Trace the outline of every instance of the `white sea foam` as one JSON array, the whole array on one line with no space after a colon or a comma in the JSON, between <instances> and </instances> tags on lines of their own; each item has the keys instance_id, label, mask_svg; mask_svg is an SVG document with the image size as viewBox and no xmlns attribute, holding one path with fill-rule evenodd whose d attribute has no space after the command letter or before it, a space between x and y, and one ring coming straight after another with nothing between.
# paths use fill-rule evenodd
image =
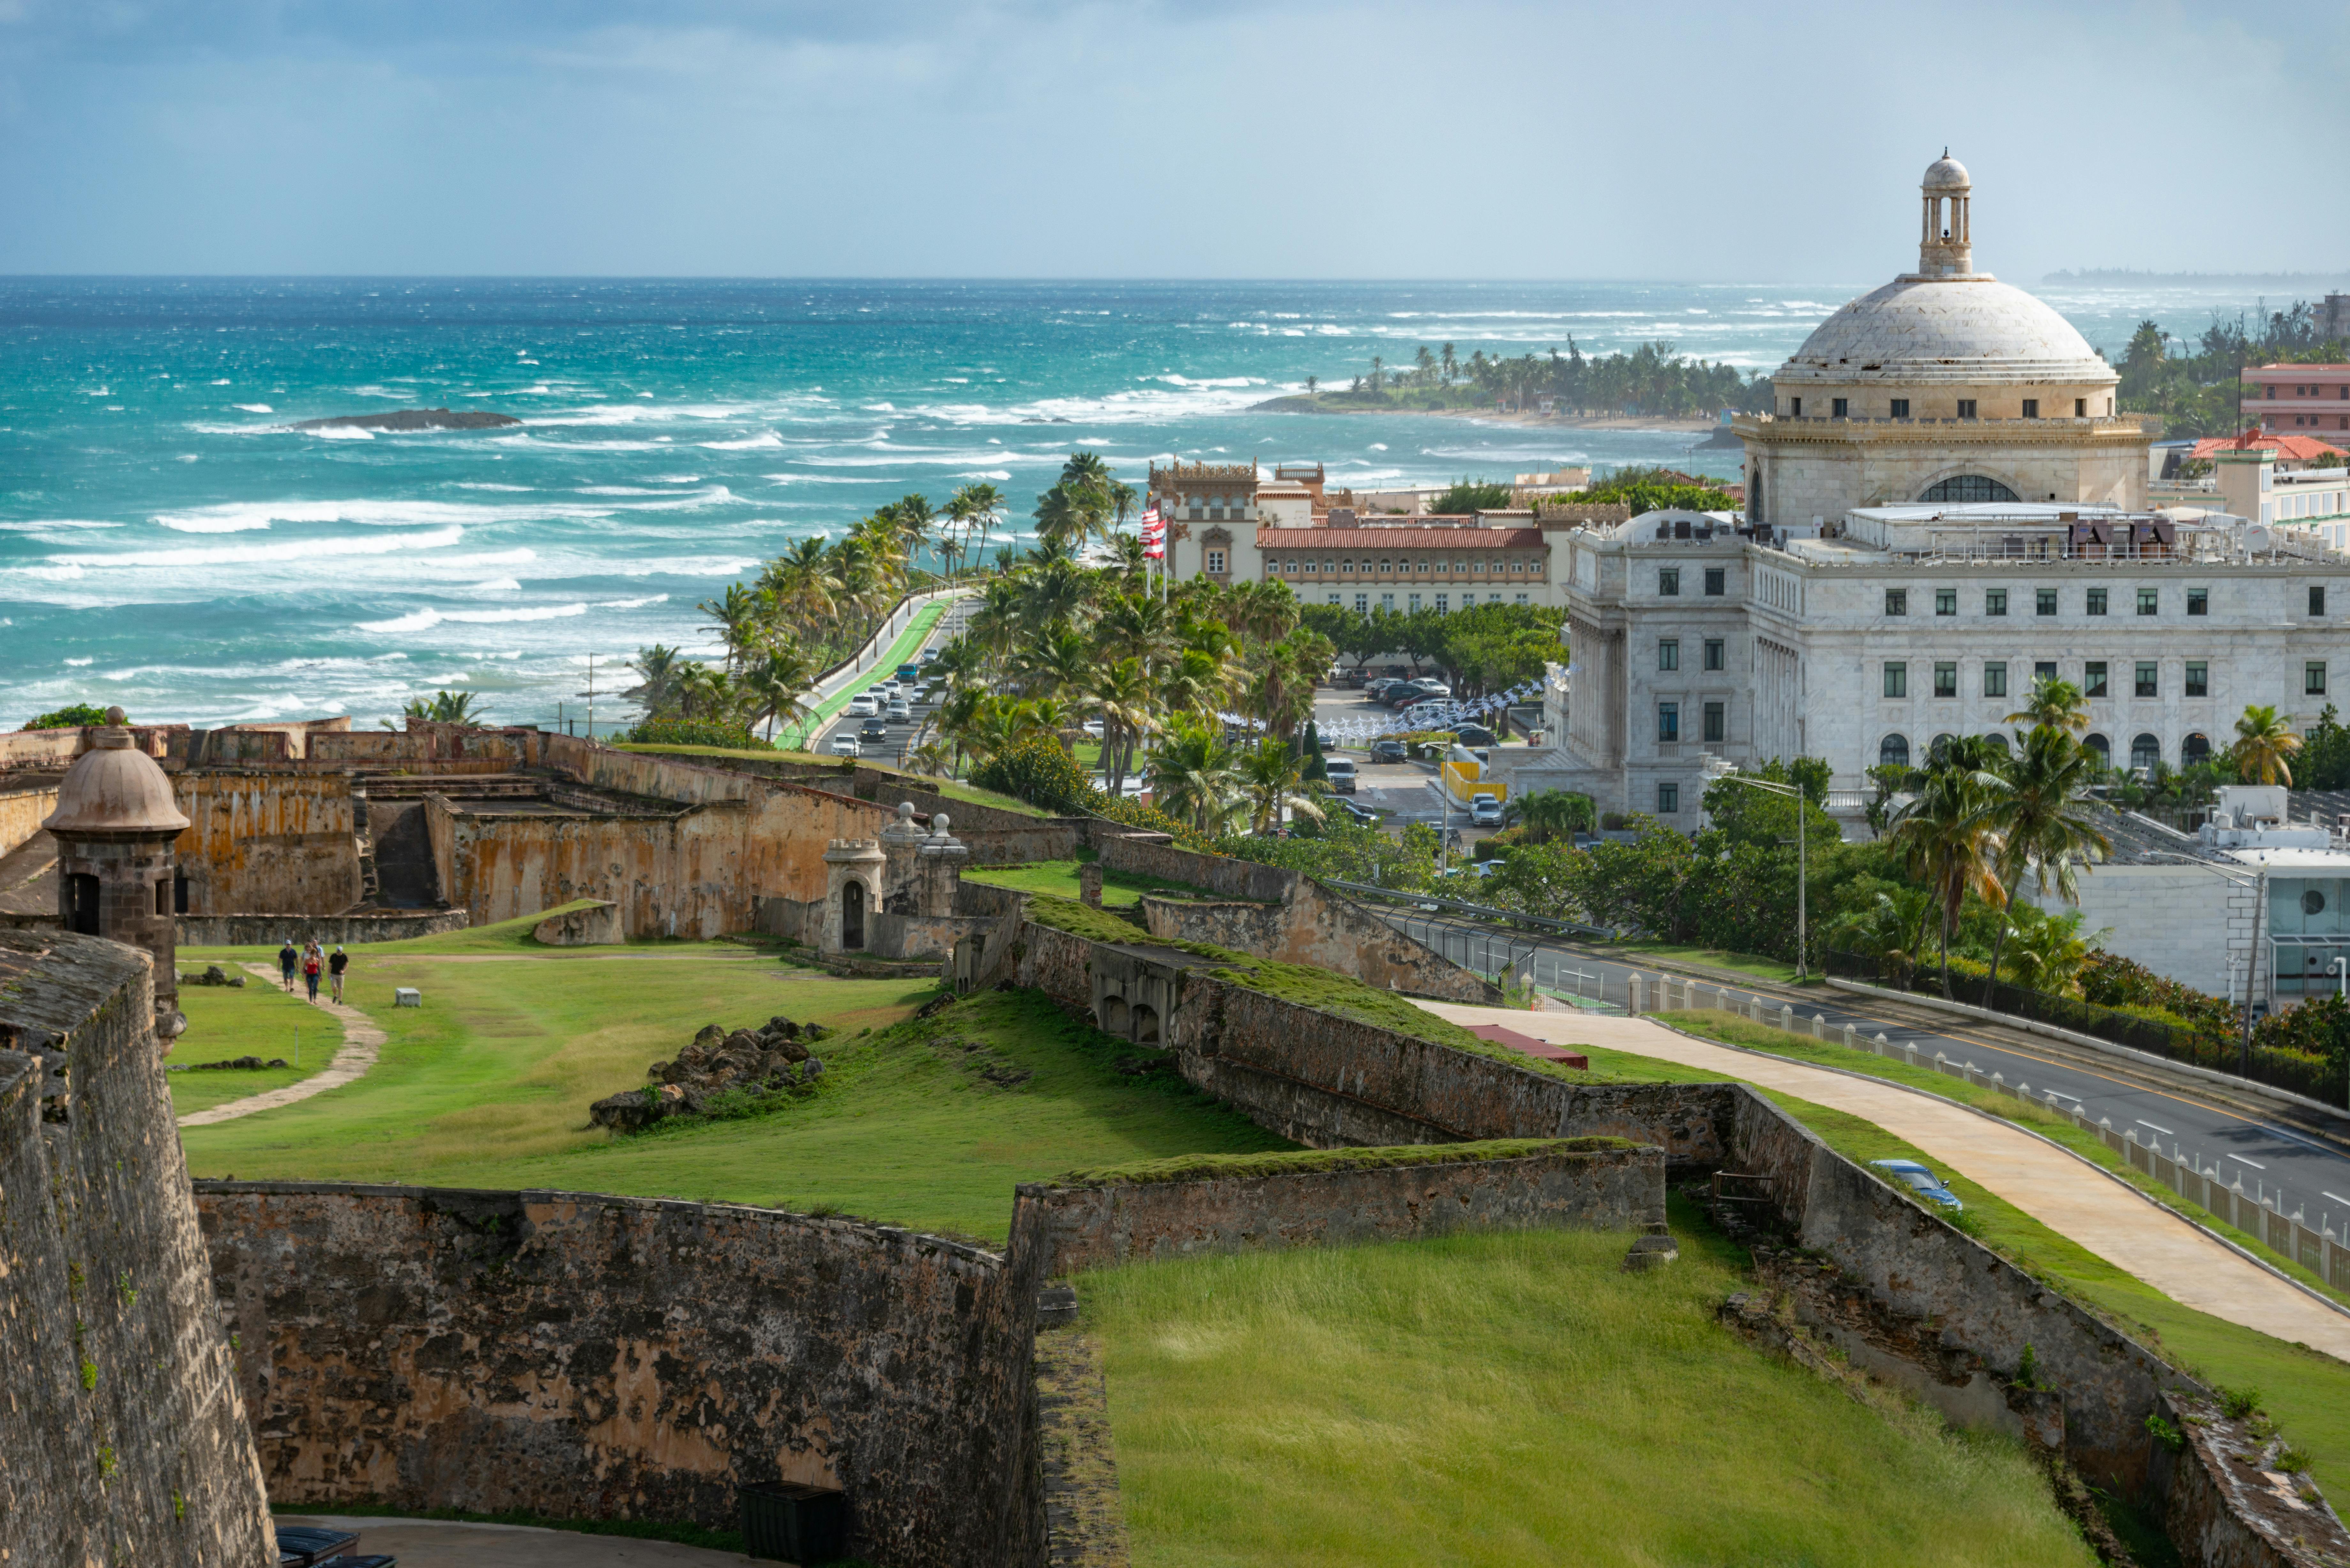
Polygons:
<instances>
[{"instance_id":1,"label":"white sea foam","mask_svg":"<svg viewBox=\"0 0 2350 1568\"><path fill-rule=\"evenodd\" d=\"M1009 481L1012 475L1009 470L971 470L957 473L951 477L964 480Z\"/></svg>"},{"instance_id":2,"label":"white sea foam","mask_svg":"<svg viewBox=\"0 0 2350 1568\"><path fill-rule=\"evenodd\" d=\"M626 609L666 602L670 596L663 593L642 597L594 602L593 607L601 608Z\"/></svg>"},{"instance_id":3,"label":"white sea foam","mask_svg":"<svg viewBox=\"0 0 2350 1568\"><path fill-rule=\"evenodd\" d=\"M192 453L178 454L175 460L182 462L193 462L201 461L199 454Z\"/></svg>"},{"instance_id":4,"label":"white sea foam","mask_svg":"<svg viewBox=\"0 0 2350 1568\"><path fill-rule=\"evenodd\" d=\"M78 564L68 563L55 566L30 566L7 568L12 573L36 580L47 581L65 581L79 579L86 574Z\"/></svg>"},{"instance_id":5,"label":"white sea foam","mask_svg":"<svg viewBox=\"0 0 2350 1568\"><path fill-rule=\"evenodd\" d=\"M300 432L322 440L350 441L371 441L375 439L374 432L362 428L350 426L326 426L307 430Z\"/></svg>"},{"instance_id":6,"label":"white sea foam","mask_svg":"<svg viewBox=\"0 0 2350 1568\"><path fill-rule=\"evenodd\" d=\"M242 411L261 414L269 414L275 411L272 406L265 403L239 403L232 406Z\"/></svg>"},{"instance_id":7,"label":"white sea foam","mask_svg":"<svg viewBox=\"0 0 2350 1568\"><path fill-rule=\"evenodd\" d=\"M453 525L437 529L364 536L283 538L257 545L126 552L118 554L50 557L60 567L71 566L77 576L83 565L108 570L129 567L241 565L276 565L296 560L350 556L373 556L410 550L432 550L454 545L463 537L463 528Z\"/></svg>"},{"instance_id":8,"label":"white sea foam","mask_svg":"<svg viewBox=\"0 0 2350 1568\"><path fill-rule=\"evenodd\" d=\"M485 580L473 585L473 590L478 592L510 592L520 591L521 585L515 578L510 576Z\"/></svg>"},{"instance_id":9,"label":"white sea foam","mask_svg":"<svg viewBox=\"0 0 2350 1568\"><path fill-rule=\"evenodd\" d=\"M377 634L402 634L425 630L445 622L473 624L538 621L584 616L589 607L584 601L567 605L518 607L511 609L469 611L424 608L388 620L359 623L357 629Z\"/></svg>"},{"instance_id":10,"label":"white sea foam","mask_svg":"<svg viewBox=\"0 0 2350 1568\"><path fill-rule=\"evenodd\" d=\"M707 441L695 443L707 449L720 451L738 451L782 447L785 443L774 431L770 431L736 441Z\"/></svg>"},{"instance_id":11,"label":"white sea foam","mask_svg":"<svg viewBox=\"0 0 2350 1568\"><path fill-rule=\"evenodd\" d=\"M490 492L528 493L536 487L527 485L485 482L457 482L455 488Z\"/></svg>"},{"instance_id":12,"label":"white sea foam","mask_svg":"<svg viewBox=\"0 0 2350 1568\"><path fill-rule=\"evenodd\" d=\"M60 518L18 521L0 520L0 531L32 533L41 533L53 530L89 529L109 529L123 526L121 523L96 520Z\"/></svg>"},{"instance_id":13,"label":"white sea foam","mask_svg":"<svg viewBox=\"0 0 2350 1568\"><path fill-rule=\"evenodd\" d=\"M94 658L86 657L82 658L68 658L63 662L69 667L85 667L94 663Z\"/></svg>"}]
</instances>

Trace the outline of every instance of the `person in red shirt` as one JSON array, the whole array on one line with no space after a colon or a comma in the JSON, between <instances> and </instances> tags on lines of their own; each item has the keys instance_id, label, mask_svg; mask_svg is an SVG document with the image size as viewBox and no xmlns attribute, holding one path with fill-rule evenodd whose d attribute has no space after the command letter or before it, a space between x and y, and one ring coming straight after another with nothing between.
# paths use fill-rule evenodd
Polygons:
<instances>
[{"instance_id":1,"label":"person in red shirt","mask_svg":"<svg viewBox=\"0 0 2350 1568\"><path fill-rule=\"evenodd\" d=\"M324 955L319 944L314 940L307 945L303 956L302 968L309 1001L315 1004L317 1001L321 975L324 966Z\"/></svg>"}]
</instances>

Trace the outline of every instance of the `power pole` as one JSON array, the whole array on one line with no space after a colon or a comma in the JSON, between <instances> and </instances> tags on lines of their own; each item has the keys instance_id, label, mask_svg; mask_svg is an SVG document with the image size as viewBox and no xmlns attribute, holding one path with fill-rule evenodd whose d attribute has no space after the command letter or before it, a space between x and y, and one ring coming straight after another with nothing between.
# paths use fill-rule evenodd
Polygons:
<instances>
[{"instance_id":1,"label":"power pole","mask_svg":"<svg viewBox=\"0 0 2350 1568\"><path fill-rule=\"evenodd\" d=\"M586 693L588 701L588 737L592 742L595 738L594 728L595 722L594 715L594 657L592 650L588 657L588 689Z\"/></svg>"}]
</instances>

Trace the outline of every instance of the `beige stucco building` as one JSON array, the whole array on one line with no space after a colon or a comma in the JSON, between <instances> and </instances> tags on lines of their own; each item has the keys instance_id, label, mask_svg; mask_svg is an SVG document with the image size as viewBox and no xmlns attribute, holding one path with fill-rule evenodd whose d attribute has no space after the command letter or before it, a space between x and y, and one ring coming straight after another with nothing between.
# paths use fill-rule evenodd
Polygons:
<instances>
[{"instance_id":1,"label":"beige stucco building","mask_svg":"<svg viewBox=\"0 0 2350 1568\"><path fill-rule=\"evenodd\" d=\"M1749 518L1787 530L1830 527L1850 508L1913 503L2037 502L2137 508L2145 504L2146 451L2152 433L2138 417L2116 414L2116 373L2054 309L1973 266L1970 176L1947 155L1925 171L1918 268L1836 310L1774 374L1774 411L1737 417L1731 426L1744 444Z\"/></svg>"}]
</instances>

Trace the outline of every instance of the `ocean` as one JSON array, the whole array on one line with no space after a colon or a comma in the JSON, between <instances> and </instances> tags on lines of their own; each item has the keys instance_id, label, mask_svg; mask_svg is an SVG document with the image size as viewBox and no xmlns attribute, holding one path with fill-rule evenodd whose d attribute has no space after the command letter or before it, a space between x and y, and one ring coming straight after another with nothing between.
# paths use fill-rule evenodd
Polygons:
<instances>
[{"instance_id":1,"label":"ocean","mask_svg":"<svg viewBox=\"0 0 2350 1568\"><path fill-rule=\"evenodd\" d=\"M592 659L601 730L622 660L654 641L712 649L698 605L801 535L836 533L884 501L986 479L1008 497L1012 540L1070 452L1093 450L1138 489L1152 459L1322 461L1337 484L1425 483L1574 463L1655 463L1734 477L1738 455L1678 431L1538 428L1456 418L1256 411L1312 375L1342 386L1378 355L1400 367L1420 344L1509 356L1575 343L1593 355L1665 339L1690 356L1769 369L1832 308L1871 285L808 283L790 281L0 278L0 729L66 702L120 703L139 721L214 724L348 713L367 726L438 688L473 689L494 722L537 722L582 712ZM2251 298L2152 286L2043 295L2113 357L2142 316L2188 336ZM523 424L481 432L292 431L293 421L417 406L494 409Z\"/></svg>"}]
</instances>

